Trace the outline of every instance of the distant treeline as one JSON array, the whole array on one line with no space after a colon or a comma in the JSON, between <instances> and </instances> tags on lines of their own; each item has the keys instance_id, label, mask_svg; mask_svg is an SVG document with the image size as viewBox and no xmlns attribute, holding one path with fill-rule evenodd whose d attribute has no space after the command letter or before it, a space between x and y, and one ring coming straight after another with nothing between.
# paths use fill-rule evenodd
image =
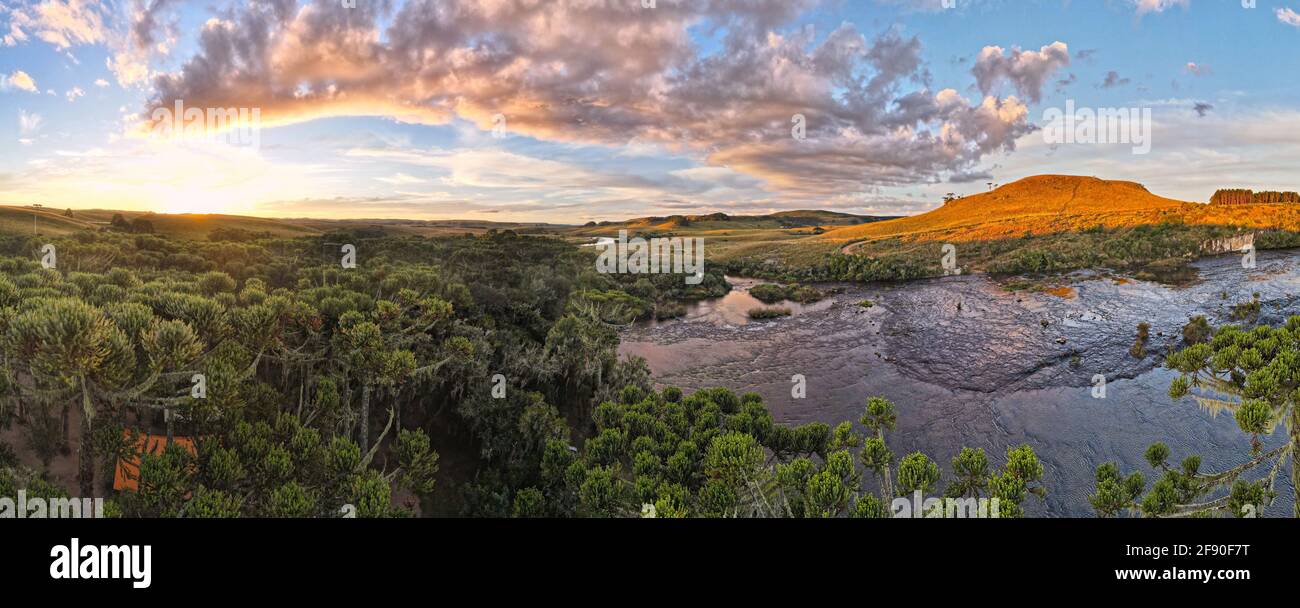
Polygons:
<instances>
[{"instance_id":1,"label":"distant treeline","mask_svg":"<svg viewBox=\"0 0 1300 608\"><path fill-rule=\"evenodd\" d=\"M1220 189L1211 197L1211 204L1233 205L1242 204L1277 203L1300 203L1300 193L1292 191L1286 192L1271 191L1255 192L1249 189Z\"/></svg>"}]
</instances>

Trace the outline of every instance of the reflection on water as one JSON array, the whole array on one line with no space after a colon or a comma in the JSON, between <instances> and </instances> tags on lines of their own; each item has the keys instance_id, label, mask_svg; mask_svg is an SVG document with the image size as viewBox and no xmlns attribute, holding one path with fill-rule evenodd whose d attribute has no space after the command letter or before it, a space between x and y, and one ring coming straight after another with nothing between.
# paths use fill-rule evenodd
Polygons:
<instances>
[{"instance_id":1,"label":"reflection on water","mask_svg":"<svg viewBox=\"0 0 1300 608\"><path fill-rule=\"evenodd\" d=\"M833 301L829 299L810 304L803 304L787 300L771 305L766 304L751 295L748 290L764 281L731 277L727 277L727 281L732 285L732 291L723 297L688 304L684 315L677 319L658 321L648 321L643 324L652 327L662 324L689 323L709 323L722 326L728 325L741 326L753 323L768 323L772 321L755 321L748 318L747 313L753 308L780 307L789 309L794 317L810 312L826 310L833 305Z\"/></svg>"},{"instance_id":2,"label":"reflection on water","mask_svg":"<svg viewBox=\"0 0 1300 608\"><path fill-rule=\"evenodd\" d=\"M1006 447L1027 443L1034 447L1045 467L1046 501L1032 498L1024 503L1029 515L1092 516L1087 497L1093 490L1096 465L1115 460L1124 472L1142 471L1150 481L1159 475L1144 462L1143 452L1152 442L1165 441L1175 462L1193 453L1203 455L1205 471L1227 469L1248 459L1250 440L1228 415L1215 416L1188 399L1173 401L1166 394L1172 374L1161 368L1159 354L1179 346L1182 325L1193 315L1204 314L1217 326L1230 322L1231 307L1259 292L1264 303L1260 321L1275 324L1300 311L1300 253L1261 252L1257 270L1243 271L1235 255L1198 262L1201 282L1181 288L1083 275L1075 279L1072 298L1045 293L1012 293L979 275L893 285L859 285L776 321L750 322L743 315L756 301L746 292L755 281L735 281L741 288L727 297L693 306L686 319L633 326L622 334L621 353L645 357L660 384L695 389L716 386L761 393L778 421L786 423L857 421L869 396L883 395L898 404L898 427L888 440L897 455L924 450L951 476L950 460L964 446L985 448L994 463L1004 462ZM1289 515L1293 498L1287 474L1277 480L1278 501L1266 511L1269 516ZM1141 321L1152 326L1147 358L1136 359L1127 353ZM790 390L794 373L807 377L807 397L794 400ZM1103 374L1108 382L1105 400L1091 397L1092 377ZM1279 446L1283 436L1267 437L1266 446ZM856 305L864 298L876 303L870 310Z\"/></svg>"}]
</instances>

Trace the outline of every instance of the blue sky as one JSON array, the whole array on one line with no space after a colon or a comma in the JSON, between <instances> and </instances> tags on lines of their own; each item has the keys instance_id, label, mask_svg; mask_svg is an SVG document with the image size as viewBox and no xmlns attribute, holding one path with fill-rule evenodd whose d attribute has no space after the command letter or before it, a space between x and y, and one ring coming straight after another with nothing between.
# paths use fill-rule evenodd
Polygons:
<instances>
[{"instance_id":1,"label":"blue sky","mask_svg":"<svg viewBox=\"0 0 1300 608\"><path fill-rule=\"evenodd\" d=\"M785 209L825 208L857 213L910 214L933 208L947 192L963 194L1039 173L1066 173L1139 181L1160 195L1203 202L1217 188L1296 189L1294 169L1300 157L1300 0L1260 0L1252 10L1233 0L958 0L956 9L942 9L939 0L704 0L642 8L638 0L558 0L536 6L511 0L357 0L355 9L336 1L18 0L0 10L0 204L238 213L272 216L466 218L567 223L675 213L759 213ZM1103 142L1062 145L1046 141L1044 112L1068 102L1087 108L1139 108L1151 110L1151 152L1137 156L1129 146ZM259 117L252 140L215 129L201 137L159 137L157 112L179 101L189 108L255 108ZM795 115L807 126L804 139L791 136Z\"/></svg>"}]
</instances>

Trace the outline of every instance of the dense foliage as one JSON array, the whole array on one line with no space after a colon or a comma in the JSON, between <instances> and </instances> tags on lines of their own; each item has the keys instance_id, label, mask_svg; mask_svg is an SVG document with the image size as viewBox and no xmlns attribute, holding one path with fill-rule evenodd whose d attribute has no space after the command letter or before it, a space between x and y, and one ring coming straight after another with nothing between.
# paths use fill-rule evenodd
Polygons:
<instances>
[{"instance_id":1,"label":"dense foliage","mask_svg":"<svg viewBox=\"0 0 1300 608\"><path fill-rule=\"evenodd\" d=\"M117 459L135 457L137 433L166 434L169 449L140 458L139 492L121 493L114 502L126 515L333 515L347 512L376 517L424 509L476 509L483 496L537 483L546 441L578 442L589 432L592 407L616 386L648 384L643 362L618 360L616 326L653 313L659 303L694 294L717 292L726 282L712 271L701 286L686 286L681 276L629 276L596 274L590 253L555 239L521 237L508 231L476 237L394 238L342 232L313 239L273 240L238 233L235 240L183 241L106 231L54 239L57 267L41 266L43 239L0 237L0 421L22 428L26 448L46 464L75 449L81 496L105 496ZM340 265L342 243L356 246L356 268ZM439 501L431 500L439 479L459 483ZM187 437L195 447L186 449L172 437Z\"/></svg>"},{"instance_id":2,"label":"dense foliage","mask_svg":"<svg viewBox=\"0 0 1300 608\"><path fill-rule=\"evenodd\" d=\"M1042 495L1042 465L1028 445L1009 449L1004 469L994 471L984 450L966 448L952 462L951 480L944 487L940 466L920 451L898 459L885 441L896 420L895 405L882 398L870 398L857 425L846 421L834 427L818 422L792 427L776 424L757 393L739 396L724 388L702 390L687 396L675 387L656 392L629 385L612 401L602 403L593 414L597 430L578 454L559 440L547 441L539 485L517 492L510 508L515 516L580 516L733 517L889 517L892 500L918 491L929 497L997 498L1000 517L1019 517L1027 494Z\"/></svg>"},{"instance_id":3,"label":"dense foliage","mask_svg":"<svg viewBox=\"0 0 1300 608\"><path fill-rule=\"evenodd\" d=\"M1258 326L1251 328L1229 325L1218 329L1210 340L1188 339L1190 345L1167 358L1166 365L1180 374L1172 383L1168 393L1176 400L1191 395L1200 406L1216 413L1230 413L1242 431L1250 436L1249 449L1241 464L1218 472L1202 471L1202 458L1188 454L1177 467L1169 465L1170 449L1160 442L1151 446L1145 454L1147 462L1160 475L1150 489L1140 471L1123 477L1114 462L1098 467L1096 492L1090 499L1099 516L1112 516L1130 512L1155 517L1179 517L1224 514L1239 517L1263 517L1264 509L1274 501L1277 476L1290 463L1292 488L1300 499L1300 407L1300 316L1293 316L1281 327ZM1267 450L1262 437L1281 432L1285 437ZM1300 516L1300 501L1296 499L1295 515Z\"/></svg>"},{"instance_id":4,"label":"dense foliage","mask_svg":"<svg viewBox=\"0 0 1300 608\"><path fill-rule=\"evenodd\" d=\"M1300 203L1300 193L1294 192L1262 191L1257 193L1249 189L1220 189L1214 193L1211 199L1211 204L1225 205L1254 204Z\"/></svg>"},{"instance_id":5,"label":"dense foliage","mask_svg":"<svg viewBox=\"0 0 1300 608\"><path fill-rule=\"evenodd\" d=\"M1130 272L1138 279L1177 282L1192 277L1188 264L1204 253L1204 245L1214 240L1237 235L1240 231L1235 227L1166 223L1111 229L1100 226L1084 230L1044 234L1027 234L992 240L956 242L956 264L964 273L987 272L997 275L1057 274L1084 269L1109 269ZM741 258L728 261L728 271L734 274L787 282L849 281L868 282L893 282L945 276L941 240L904 240L896 237L858 244L852 254L834 253L826 255L819 262L787 266L765 259ZM1255 230L1255 247L1262 250L1300 246L1300 233L1281 230Z\"/></svg>"},{"instance_id":6,"label":"dense foliage","mask_svg":"<svg viewBox=\"0 0 1300 608\"><path fill-rule=\"evenodd\" d=\"M766 304L774 304L784 301L790 301L807 304L819 301L826 297L824 293L814 287L799 285L786 285L760 284L750 288L750 294L760 301Z\"/></svg>"}]
</instances>

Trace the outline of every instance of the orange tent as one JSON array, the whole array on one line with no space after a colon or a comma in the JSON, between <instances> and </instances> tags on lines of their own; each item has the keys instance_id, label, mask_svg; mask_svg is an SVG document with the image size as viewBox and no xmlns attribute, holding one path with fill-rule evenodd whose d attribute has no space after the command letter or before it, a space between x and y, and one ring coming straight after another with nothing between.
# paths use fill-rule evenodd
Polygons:
<instances>
[{"instance_id":1,"label":"orange tent","mask_svg":"<svg viewBox=\"0 0 1300 608\"><path fill-rule=\"evenodd\" d=\"M130 459L119 458L116 466L113 485L114 489L120 491L124 490L137 491L139 474L140 456L145 452L155 455L162 455L167 444L167 439L165 435L154 435L145 433L136 435L134 454ZM173 437L173 443L186 449L192 454L197 454L192 440L187 437ZM124 432L126 439L130 440L133 433L129 430Z\"/></svg>"}]
</instances>

